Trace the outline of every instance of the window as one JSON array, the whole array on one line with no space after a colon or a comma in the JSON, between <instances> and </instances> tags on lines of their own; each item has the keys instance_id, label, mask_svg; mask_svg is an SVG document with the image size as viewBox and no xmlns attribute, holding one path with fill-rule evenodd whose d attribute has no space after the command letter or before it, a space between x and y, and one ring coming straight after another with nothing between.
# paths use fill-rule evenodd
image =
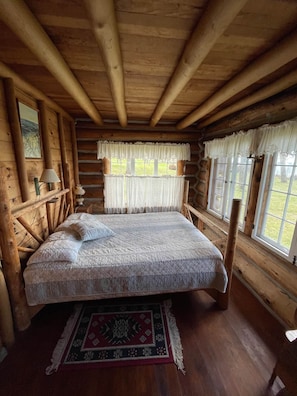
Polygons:
<instances>
[{"instance_id":1,"label":"window","mask_svg":"<svg viewBox=\"0 0 297 396\"><path fill-rule=\"evenodd\" d=\"M297 214L296 210L297 206L297 172L296 168L297 154L286 154L276 153L272 155L266 155L262 177L262 183L258 203L256 218L256 225L254 233L255 238L280 252L286 257L288 257L292 242L296 221Z\"/></svg>"},{"instance_id":2,"label":"window","mask_svg":"<svg viewBox=\"0 0 297 396\"><path fill-rule=\"evenodd\" d=\"M154 211L181 210L184 188L184 178L182 174L183 162L190 159L190 144L150 143L98 142L98 158L105 158L106 168L104 183L104 203L106 212L111 213L132 213Z\"/></svg>"},{"instance_id":3,"label":"window","mask_svg":"<svg viewBox=\"0 0 297 396\"><path fill-rule=\"evenodd\" d=\"M125 159L111 158L111 174L118 175L122 174L123 175L148 176L177 176L177 161L170 161L166 162L159 160L155 159L151 160L135 159Z\"/></svg>"},{"instance_id":4,"label":"window","mask_svg":"<svg viewBox=\"0 0 297 396\"><path fill-rule=\"evenodd\" d=\"M209 197L208 210L228 221L230 203L233 198L241 198L243 207L240 216L240 227L244 231L244 221L247 211L249 191L253 191L253 199L250 200L249 225L253 226L252 237L296 265L297 261L297 161L297 118L273 125L264 125L256 129L252 129L246 132L241 131L221 139L214 139L205 142L205 155L212 159L212 165L209 189ZM252 179L252 163L250 159L252 156L258 158L262 157L264 161L260 176L259 173ZM246 227L246 233L250 232L251 227ZM258 185L260 181L260 187L258 195ZM253 180L254 185L250 186Z\"/></svg>"},{"instance_id":5,"label":"window","mask_svg":"<svg viewBox=\"0 0 297 396\"><path fill-rule=\"evenodd\" d=\"M252 173L253 159L239 156L238 157L226 158L220 158L214 159L212 163L210 188L209 197L208 210L213 212L224 219L229 220L231 211L232 201L235 198L241 199L242 201L239 223L240 228L243 229L248 197L251 174Z\"/></svg>"}]
</instances>

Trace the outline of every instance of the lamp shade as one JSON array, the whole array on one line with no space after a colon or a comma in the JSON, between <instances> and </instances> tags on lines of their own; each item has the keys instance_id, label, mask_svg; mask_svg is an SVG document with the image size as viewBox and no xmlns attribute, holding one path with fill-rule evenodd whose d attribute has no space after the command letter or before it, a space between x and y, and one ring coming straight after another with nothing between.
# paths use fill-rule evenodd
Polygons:
<instances>
[{"instance_id":1,"label":"lamp shade","mask_svg":"<svg viewBox=\"0 0 297 396\"><path fill-rule=\"evenodd\" d=\"M41 182L50 183L60 182L60 180L54 169L44 169L40 178L40 180Z\"/></svg>"}]
</instances>

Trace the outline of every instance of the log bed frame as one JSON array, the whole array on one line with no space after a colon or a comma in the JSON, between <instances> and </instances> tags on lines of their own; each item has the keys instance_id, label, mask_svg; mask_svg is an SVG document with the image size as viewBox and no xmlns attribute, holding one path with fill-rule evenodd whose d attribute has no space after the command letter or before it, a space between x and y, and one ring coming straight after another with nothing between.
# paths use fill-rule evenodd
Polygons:
<instances>
[{"instance_id":1,"label":"log bed frame","mask_svg":"<svg viewBox=\"0 0 297 396\"><path fill-rule=\"evenodd\" d=\"M7 171L5 165L0 165L0 246L2 254L2 267L10 299L11 311L1 305L0 301L0 321L10 320L9 316L12 312L14 323L17 330L24 330L30 326L31 318L42 308L38 307L28 307L25 294L21 263L19 252L33 253L34 249L22 246L18 246L14 229L14 222L19 221L29 234L40 244L45 240L40 237L24 219L23 216L38 208L46 207L48 233L52 233L58 224L54 224L51 210L52 200L62 198L59 210L58 223L62 222L67 216L69 208L60 210L66 194L69 193L69 189L56 190L48 193L37 200L30 200L18 206L11 208L11 204L8 194L6 179ZM238 226L238 221L240 205L241 200L233 200L229 229L224 256L224 262L227 272L229 280L226 293L221 293L214 290L206 290L218 303L221 309L227 309L228 307L231 285L234 255L235 251ZM197 210L185 202L183 210L183 214L192 222L192 215L198 218L198 228L201 228L201 222L210 224L210 221Z\"/></svg>"}]
</instances>

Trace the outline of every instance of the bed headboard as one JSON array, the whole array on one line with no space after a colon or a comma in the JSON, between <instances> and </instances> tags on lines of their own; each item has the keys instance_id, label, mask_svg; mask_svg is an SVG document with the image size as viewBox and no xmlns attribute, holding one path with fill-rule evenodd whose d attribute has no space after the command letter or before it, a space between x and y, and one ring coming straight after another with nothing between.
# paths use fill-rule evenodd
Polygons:
<instances>
[{"instance_id":1,"label":"bed headboard","mask_svg":"<svg viewBox=\"0 0 297 396\"><path fill-rule=\"evenodd\" d=\"M42 243L44 238L38 234L26 220L24 216L29 213L45 206L47 227L49 233L51 233L59 222L63 221L67 215L69 210L65 204L65 196L69 191L69 189L57 190L48 193L44 196L34 200L30 200L15 207L11 207L11 202L9 198L7 184L7 170L5 165L0 164L0 245L2 256L2 266L9 294L15 325L18 330L25 330L30 324L30 314L25 296L20 256L20 252L29 253L36 249L24 246L18 246L17 239L15 233L16 223L25 228L26 233L29 233L33 240L36 242L37 246ZM58 216L53 217L53 204L59 209Z\"/></svg>"}]
</instances>

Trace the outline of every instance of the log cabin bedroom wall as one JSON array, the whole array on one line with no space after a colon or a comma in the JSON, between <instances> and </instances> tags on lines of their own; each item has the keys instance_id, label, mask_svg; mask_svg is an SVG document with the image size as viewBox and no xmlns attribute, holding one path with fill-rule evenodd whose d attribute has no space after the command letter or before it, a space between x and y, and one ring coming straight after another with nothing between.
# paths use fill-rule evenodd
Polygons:
<instances>
[{"instance_id":1,"label":"log cabin bedroom wall","mask_svg":"<svg viewBox=\"0 0 297 396\"><path fill-rule=\"evenodd\" d=\"M222 0L133 2L129 1L102 1L97 8L92 1L50 0L46 2L34 0L8 2L0 0L0 132L2 177L6 184L9 203L13 211L37 199L34 178L39 178L45 168L53 168L61 180L54 191L67 190L56 202L26 215L23 220L27 227L16 220L14 230L22 264L38 243L28 231L28 226L44 239L60 220L61 213L73 213L75 209L75 187L81 183L85 191L84 200L85 207L92 207L92 213L104 213L104 172L103 161L97 159L97 141L191 143L191 159L184 166L185 179L189 181L189 202L222 229L226 228L226 223L208 212L210 176L212 160L204 158L204 142L261 126L265 124L276 125L297 116L296 29L297 3L289 0ZM287 328L297 328L297 268L281 256L251 238L263 160L257 159L254 166L245 228L240 231L235 260L235 274ZM39 118L41 145L41 158L25 158L18 113L18 101L37 111ZM9 283L8 292L12 307L14 326L20 330L28 325L34 310L29 311L28 321L22 319L14 309L15 301L20 296ZM220 237L214 228L203 225L206 235L215 240ZM4 278L21 277L21 269L12 275L6 267ZM51 196L46 184L41 184L41 197Z\"/></svg>"}]
</instances>

